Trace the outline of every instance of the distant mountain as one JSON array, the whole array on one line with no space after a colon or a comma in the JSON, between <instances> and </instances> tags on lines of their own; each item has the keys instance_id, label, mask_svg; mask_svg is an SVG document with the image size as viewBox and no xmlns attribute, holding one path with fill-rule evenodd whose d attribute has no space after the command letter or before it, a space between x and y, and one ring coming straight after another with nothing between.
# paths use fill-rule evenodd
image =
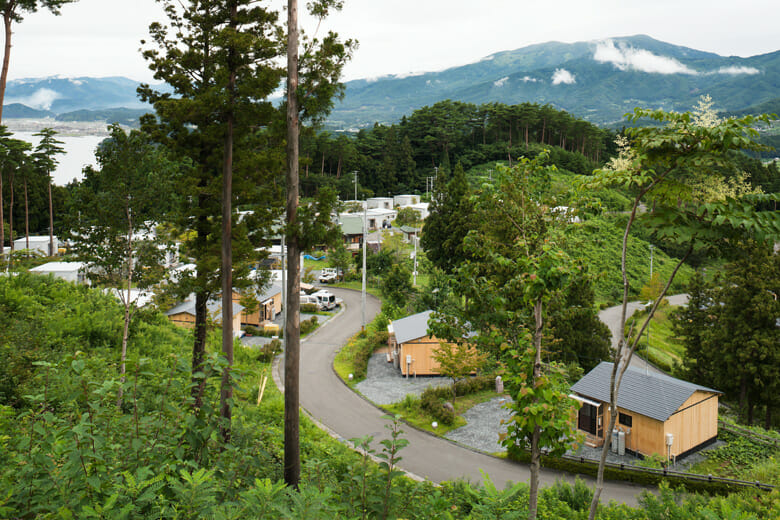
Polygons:
<instances>
[{"instance_id":1,"label":"distant mountain","mask_svg":"<svg viewBox=\"0 0 780 520\"><path fill-rule=\"evenodd\" d=\"M744 113L762 107L776 107L780 89L780 51L748 58L728 57L674 45L641 35L570 44L552 42L496 53L477 62L436 72L381 77L347 82L345 99L337 103L327 123L331 129L346 129L370 126L376 122L391 123L423 106L449 99L478 104L496 102L511 104L526 102L548 104L600 125L620 127L625 113L638 106L682 111L690 109L702 94L711 94L717 109L729 113ZM95 78L50 78L9 81L6 92L4 117L45 117L53 114L73 120L132 121L151 107L140 102L135 93L139 83L123 77Z\"/></svg>"},{"instance_id":2,"label":"distant mountain","mask_svg":"<svg viewBox=\"0 0 780 520\"><path fill-rule=\"evenodd\" d=\"M13 103L9 105L4 105L3 112L3 118L41 118L54 117L54 113L47 110L39 110L20 103Z\"/></svg>"},{"instance_id":3,"label":"distant mountain","mask_svg":"<svg viewBox=\"0 0 780 520\"><path fill-rule=\"evenodd\" d=\"M8 82L5 95L5 104L19 103L35 109L52 111L56 114L83 109L102 109L114 107L141 108L147 106L138 99L136 92L139 83L124 77L91 78L85 77L73 78L50 77L46 78L12 80Z\"/></svg>"},{"instance_id":4,"label":"distant mountain","mask_svg":"<svg viewBox=\"0 0 780 520\"><path fill-rule=\"evenodd\" d=\"M494 54L478 62L441 71L402 76L391 76L347 82L345 99L337 104L330 118L332 127L362 127L378 122L394 122L418 108L446 98L478 104L493 102L512 104L527 102L549 104L600 125L619 125L624 114L637 106L688 111L702 94L710 94L719 110L737 111L772 100L780 91L780 51L748 58L727 57L661 42L642 35L570 44L552 42Z\"/></svg>"},{"instance_id":5,"label":"distant mountain","mask_svg":"<svg viewBox=\"0 0 780 520\"><path fill-rule=\"evenodd\" d=\"M87 110L85 109L59 114L54 118L58 121L69 122L81 121L84 122L95 122L118 123L125 126L134 127L138 127L140 123L139 120L141 116L152 111L152 108L105 108L107 109Z\"/></svg>"}]
</instances>

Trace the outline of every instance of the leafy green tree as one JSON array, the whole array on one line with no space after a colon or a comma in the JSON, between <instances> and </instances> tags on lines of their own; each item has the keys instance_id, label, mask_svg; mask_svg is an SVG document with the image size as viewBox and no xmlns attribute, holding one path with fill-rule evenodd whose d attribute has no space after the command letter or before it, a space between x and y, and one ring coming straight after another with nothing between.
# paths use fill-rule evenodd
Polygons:
<instances>
[{"instance_id":1,"label":"leafy green tree","mask_svg":"<svg viewBox=\"0 0 780 520\"><path fill-rule=\"evenodd\" d=\"M674 334L682 340L685 347L684 374L692 381L702 384L718 386L713 377L713 368L710 363L709 348L707 341L708 330L712 327L713 312L712 307L712 288L706 281L701 270L697 270L691 278L687 287L688 303L671 313L671 324Z\"/></svg>"},{"instance_id":2,"label":"leafy green tree","mask_svg":"<svg viewBox=\"0 0 780 520\"><path fill-rule=\"evenodd\" d=\"M766 429L772 428L773 411L778 407L777 393L780 389L780 330L777 319L780 314L780 255L772 252L772 244L767 242L743 241L737 250L735 259L727 265L724 273L713 282L712 287L696 298L701 309L681 312L681 318L687 314L704 326L698 331L691 330L692 323L685 323L683 333L686 347L692 347L691 360L687 354L685 364L689 371L702 373L704 380L737 400L740 413L750 425L754 422L756 405L764 407Z\"/></svg>"},{"instance_id":3,"label":"leafy green tree","mask_svg":"<svg viewBox=\"0 0 780 520\"><path fill-rule=\"evenodd\" d=\"M411 278L412 274L410 270L405 264L395 263L390 267L388 271L382 278L381 290L384 302L395 307L405 309L410 308L415 290L412 284Z\"/></svg>"},{"instance_id":4,"label":"leafy green tree","mask_svg":"<svg viewBox=\"0 0 780 520\"><path fill-rule=\"evenodd\" d=\"M595 306L595 295L591 281L586 269L582 266L576 267L566 288L552 297L548 307L548 315L549 329L552 339L547 349L552 359L565 363L576 363L586 371L592 369L601 361L609 358L611 351L611 334L608 327L599 319Z\"/></svg>"},{"instance_id":5,"label":"leafy green tree","mask_svg":"<svg viewBox=\"0 0 780 520\"><path fill-rule=\"evenodd\" d=\"M736 193L725 195L717 190L699 189L702 179L724 175L732 165L730 151L761 148L752 140L758 133L753 127L758 120L752 116L722 120L704 117L699 113L680 113L636 108L628 120L634 123L649 119L656 125L634 127L627 130L628 141L611 167L595 172L589 187L620 185L633 191L634 198L624 232L621 256L621 268L623 280L623 299L620 330L626 331L614 352L612 372L610 378L610 418L605 431L612 431L617 420L617 397L622 378L645 330L683 263L695 249L707 250L727 240L750 234L759 238L780 236L780 215L757 211L757 203L774 198ZM652 228L660 241L683 245L686 250L640 326L626 329L629 288L626 259L628 238L636 222ZM588 519L594 520L603 486L603 474L609 443L605 443L600 461L596 486ZM651 210L640 215L640 205L647 205ZM702 126L701 121L708 121L707 126Z\"/></svg>"},{"instance_id":6,"label":"leafy green tree","mask_svg":"<svg viewBox=\"0 0 780 520\"><path fill-rule=\"evenodd\" d=\"M330 264L337 269L339 274L339 278L343 279L349 269L350 265L352 262L352 254L346 247L342 241L339 241L336 246L331 249L330 254Z\"/></svg>"},{"instance_id":7,"label":"leafy green tree","mask_svg":"<svg viewBox=\"0 0 780 520\"><path fill-rule=\"evenodd\" d=\"M438 337L453 339L464 335L463 322L479 332L474 343L503 353L514 399L512 425L506 445L520 449L528 447L531 452L531 477L528 518L536 518L537 510L541 451L545 448L555 451L565 450L570 442L572 425L562 419L576 406L562 389L565 385L555 364L542 364L546 307L553 296L568 284L573 269L572 262L560 248L565 222L561 216L551 210L556 204L549 197L550 175L554 168L545 166L546 153L532 160L523 159L513 168L499 167L494 185L485 186L474 209L477 228L466 237L466 246L473 259L457 269L457 292L469 302L464 312L456 305L452 314L463 318L444 320L434 331Z\"/></svg>"},{"instance_id":8,"label":"leafy green tree","mask_svg":"<svg viewBox=\"0 0 780 520\"><path fill-rule=\"evenodd\" d=\"M8 203L10 246L12 253L14 248L14 221L15 183L17 174L21 174L27 170L30 160L28 154L32 147L29 143L21 140L5 137L0 140L0 153L2 153L2 164L0 164L0 177L4 174L9 181L7 185L9 194ZM11 258L8 259L10 264Z\"/></svg>"},{"instance_id":9,"label":"leafy green tree","mask_svg":"<svg viewBox=\"0 0 780 520\"><path fill-rule=\"evenodd\" d=\"M443 376L451 378L453 382L452 388L453 396L453 403L456 398L456 386L457 382L470 376L470 374L477 372L483 368L487 362L488 358L487 354L478 350L466 341L462 339L461 340L452 342L444 341L440 342L439 346L433 351L433 359L439 363L439 373Z\"/></svg>"},{"instance_id":10,"label":"leafy green tree","mask_svg":"<svg viewBox=\"0 0 780 520\"><path fill-rule=\"evenodd\" d=\"M429 260L436 266L448 273L454 272L458 266L470 258L470 254L464 246L464 239L470 230L474 228L476 217L471 199L471 191L465 174L462 167L457 164L450 180L434 194L430 210L421 239L421 244Z\"/></svg>"},{"instance_id":11,"label":"leafy green tree","mask_svg":"<svg viewBox=\"0 0 780 520\"><path fill-rule=\"evenodd\" d=\"M12 26L14 22L19 23L22 21L25 13L33 13L42 8L47 9L57 16L61 7L77 0L2 0L0 3L0 10L3 16L5 41L2 69L0 73L0 123L2 120L2 111L4 103L4 96L6 87L12 44Z\"/></svg>"},{"instance_id":12,"label":"leafy green tree","mask_svg":"<svg viewBox=\"0 0 780 520\"><path fill-rule=\"evenodd\" d=\"M396 220L396 224L400 226L408 226L417 227L420 220L420 216L419 212L414 209L410 207L405 207L398 210Z\"/></svg>"},{"instance_id":13,"label":"leafy green tree","mask_svg":"<svg viewBox=\"0 0 780 520\"><path fill-rule=\"evenodd\" d=\"M44 128L39 133L32 134L40 138L39 144L35 147L35 151L33 156L38 170L44 174L47 180L49 208L49 232L50 238L49 255L53 257L56 252L53 238L54 230L54 216L52 196L51 174L58 164L56 155L64 153L64 149L60 146L64 142L57 140L54 136L58 133L50 128Z\"/></svg>"},{"instance_id":14,"label":"leafy green tree","mask_svg":"<svg viewBox=\"0 0 780 520\"><path fill-rule=\"evenodd\" d=\"M179 165L167 158L165 150L150 143L148 137L135 130L128 135L116 124L110 127L110 136L97 150L99 169L85 168L85 176L75 191L71 208L72 230L76 255L88 264L90 276L95 282L115 290L124 308L119 370L120 380L117 401L121 408L125 379L125 367L130 326L136 307L131 294L131 288L146 289L160 281L165 274L162 264L164 245L156 238L155 228L171 206L173 189L178 177Z\"/></svg>"},{"instance_id":15,"label":"leafy green tree","mask_svg":"<svg viewBox=\"0 0 780 520\"><path fill-rule=\"evenodd\" d=\"M222 436L229 438L231 384L228 380L232 355L232 287L249 284L245 277L256 258L253 247L265 238L278 205L272 203L278 192L257 186L273 186L272 175L282 168L268 145L269 137L256 129L271 127L280 115L268 98L283 77L283 69L272 61L279 53L277 14L249 1L200 0L181 7L177 1L163 0L168 23L155 22L149 27L153 46L142 52L157 78L173 87L174 95L157 91L144 84L139 90L142 99L153 104L157 115L142 118L142 128L182 159L187 158L193 166L187 178L182 180L183 204L176 218L179 227L193 231L183 245L184 252L195 260L195 273L185 278L180 285L183 295L194 291L196 299L196 319L192 361L193 397L196 410L200 406L204 380L199 376L204 358L207 320L206 303L215 293L222 292L223 350L228 361L223 377L222 414L226 421ZM234 201L250 206L254 211L239 223L232 219Z\"/></svg>"}]
</instances>

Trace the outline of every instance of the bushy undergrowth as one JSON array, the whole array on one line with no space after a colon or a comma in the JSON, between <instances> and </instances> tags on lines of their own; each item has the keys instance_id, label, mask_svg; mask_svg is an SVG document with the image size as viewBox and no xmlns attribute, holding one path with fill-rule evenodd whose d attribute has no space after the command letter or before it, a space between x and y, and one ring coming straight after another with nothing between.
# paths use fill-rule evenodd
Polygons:
<instances>
[{"instance_id":1,"label":"bushy undergrowth","mask_svg":"<svg viewBox=\"0 0 780 520\"><path fill-rule=\"evenodd\" d=\"M381 313L366 327L366 330L359 333L352 337L344 347L336 355L335 364L336 370L342 378L346 379L348 374L353 374L353 382L358 382L366 378L369 359L377 349L387 346L388 336L387 327L389 322L385 314Z\"/></svg>"},{"instance_id":2,"label":"bushy undergrowth","mask_svg":"<svg viewBox=\"0 0 780 520\"><path fill-rule=\"evenodd\" d=\"M219 332L210 336L209 355L194 384L203 388L203 407L193 411L189 332L178 330L157 314L142 314L134 327L122 408L117 408L116 397L120 382L116 376L117 338L93 332L112 329L110 323L94 323L85 336L68 323L52 323L50 327L30 313L64 312L88 328L97 315L119 320L118 305L89 290L51 281L23 280L0 279L1 345L35 357L24 367L17 398L0 402L0 518L91 518L114 519L378 518L441 519L523 518L527 515L528 487L521 483L499 490L486 478L482 486L461 482L444 483L441 487L401 477L397 465L403 456L403 432L394 421L377 447L369 437L355 442L362 448L375 450L383 464L377 465L324 434L304 417L301 424L302 480L299 491L287 487L282 483L283 425L283 398L272 384L258 407L254 398L258 380L270 367L257 361L257 351L237 347L235 354L235 389L231 441L225 445L218 432L219 381L223 360L218 357ZM646 495L639 509L615 505L602 506L599 519L776 518L780 513L778 492L722 498L682 497L663 487L658 496ZM539 518L585 519L591 491L583 484L558 484L544 490L540 497ZM32 336L29 351L24 335Z\"/></svg>"}]
</instances>

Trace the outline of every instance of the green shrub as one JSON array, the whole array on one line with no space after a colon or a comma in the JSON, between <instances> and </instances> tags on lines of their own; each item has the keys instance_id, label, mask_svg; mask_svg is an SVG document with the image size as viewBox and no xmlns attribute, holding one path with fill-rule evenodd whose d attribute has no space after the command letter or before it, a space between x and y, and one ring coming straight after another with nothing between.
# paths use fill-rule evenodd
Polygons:
<instances>
[{"instance_id":1,"label":"green shrub","mask_svg":"<svg viewBox=\"0 0 780 520\"><path fill-rule=\"evenodd\" d=\"M272 341L266 344L261 345L258 350L257 361L264 363L270 363L276 355L278 353L281 351L281 341L278 339L273 339Z\"/></svg>"},{"instance_id":2,"label":"green shrub","mask_svg":"<svg viewBox=\"0 0 780 520\"><path fill-rule=\"evenodd\" d=\"M444 403L450 399L452 395L449 387L429 387L420 395L420 408L429 414L442 424L447 425L451 425L455 419L455 414L452 410L445 408Z\"/></svg>"},{"instance_id":3,"label":"green shrub","mask_svg":"<svg viewBox=\"0 0 780 520\"><path fill-rule=\"evenodd\" d=\"M313 316L306 320L301 321L300 326L300 332L302 336L308 334L314 330L319 326L317 316Z\"/></svg>"},{"instance_id":4,"label":"green shrub","mask_svg":"<svg viewBox=\"0 0 780 520\"><path fill-rule=\"evenodd\" d=\"M304 303L300 305L300 312L305 313L314 313L319 312L320 309L318 304L314 303Z\"/></svg>"},{"instance_id":5,"label":"green shrub","mask_svg":"<svg viewBox=\"0 0 780 520\"><path fill-rule=\"evenodd\" d=\"M245 326L245 331L247 335L257 336L261 335L261 330L257 327L250 325Z\"/></svg>"},{"instance_id":6,"label":"green shrub","mask_svg":"<svg viewBox=\"0 0 780 520\"><path fill-rule=\"evenodd\" d=\"M493 388L495 383L494 379L490 376L486 375L480 375L475 377L471 377L457 381L455 384L455 396L463 396L478 393Z\"/></svg>"}]
</instances>

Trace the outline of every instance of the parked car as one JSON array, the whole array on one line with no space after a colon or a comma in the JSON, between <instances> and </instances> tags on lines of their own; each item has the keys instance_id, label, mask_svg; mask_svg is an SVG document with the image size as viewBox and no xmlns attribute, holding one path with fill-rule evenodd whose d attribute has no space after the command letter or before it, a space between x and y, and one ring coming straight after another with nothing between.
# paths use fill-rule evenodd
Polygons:
<instances>
[{"instance_id":1,"label":"parked car","mask_svg":"<svg viewBox=\"0 0 780 520\"><path fill-rule=\"evenodd\" d=\"M338 273L336 268L323 268L320 274L319 279L319 283L332 283L338 281Z\"/></svg>"},{"instance_id":2,"label":"parked car","mask_svg":"<svg viewBox=\"0 0 780 520\"><path fill-rule=\"evenodd\" d=\"M326 290L322 290L316 292L311 295L316 298L321 310L332 310L336 305L336 298L334 294Z\"/></svg>"}]
</instances>

